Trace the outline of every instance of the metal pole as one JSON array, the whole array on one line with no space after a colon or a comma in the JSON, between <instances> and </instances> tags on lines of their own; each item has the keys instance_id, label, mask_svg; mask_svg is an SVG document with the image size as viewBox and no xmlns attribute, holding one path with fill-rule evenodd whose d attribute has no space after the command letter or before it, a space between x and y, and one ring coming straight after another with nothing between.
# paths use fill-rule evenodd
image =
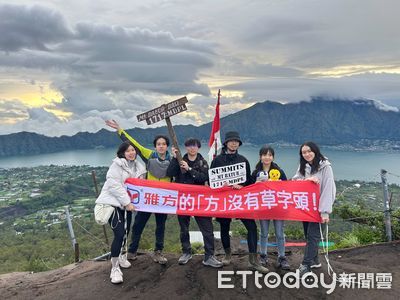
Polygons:
<instances>
[{"instance_id":1,"label":"metal pole","mask_svg":"<svg viewBox=\"0 0 400 300\"><path fill-rule=\"evenodd\" d=\"M214 138L214 148L215 148L214 150L213 161L217 155L218 149L218 143L217 138ZM218 103L217 101L218 110L219 112L220 97L221 96L220 92L220 88L218 91ZM218 111L218 119L219 117L219 113ZM220 128L219 129L220 131ZM211 162L210 163L211 165Z\"/></svg>"},{"instance_id":2,"label":"metal pole","mask_svg":"<svg viewBox=\"0 0 400 300\"><path fill-rule=\"evenodd\" d=\"M75 257L75 262L78 262L79 260L79 246L76 240L73 229L72 224L70 217L69 210L68 206L65 207L67 222L69 231L72 243L72 247L74 251Z\"/></svg>"},{"instance_id":3,"label":"metal pole","mask_svg":"<svg viewBox=\"0 0 400 300\"><path fill-rule=\"evenodd\" d=\"M389 197L388 186L386 177L387 171L383 169L381 169L381 177L383 189L384 203L384 220L386 232L387 241L392 241L391 221L390 208Z\"/></svg>"},{"instance_id":4,"label":"metal pole","mask_svg":"<svg viewBox=\"0 0 400 300\"><path fill-rule=\"evenodd\" d=\"M99 191L96 177L96 173L95 170L92 170L92 178L93 180L96 193L96 197L100 196L99 195Z\"/></svg>"},{"instance_id":5,"label":"metal pole","mask_svg":"<svg viewBox=\"0 0 400 300\"><path fill-rule=\"evenodd\" d=\"M111 255L111 252L107 252L109 253L106 253L93 259L93 260L97 261L108 260Z\"/></svg>"},{"instance_id":6,"label":"metal pole","mask_svg":"<svg viewBox=\"0 0 400 300\"><path fill-rule=\"evenodd\" d=\"M79 244L77 241L75 244L74 255L75 253L75 262L79 262L80 259L78 258L80 257Z\"/></svg>"}]
</instances>

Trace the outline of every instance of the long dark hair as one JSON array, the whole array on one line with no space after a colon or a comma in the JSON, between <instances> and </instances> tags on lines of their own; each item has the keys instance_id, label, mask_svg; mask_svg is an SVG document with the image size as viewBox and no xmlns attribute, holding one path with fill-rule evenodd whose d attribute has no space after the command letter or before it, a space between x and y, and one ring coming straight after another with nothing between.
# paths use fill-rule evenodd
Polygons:
<instances>
[{"instance_id":1,"label":"long dark hair","mask_svg":"<svg viewBox=\"0 0 400 300\"><path fill-rule=\"evenodd\" d=\"M258 172L263 171L263 164L261 160L261 156L269 153L274 157L275 157L275 153L273 148L271 146L267 145L263 145L260 149L259 152L259 156L260 158L258 162L255 167L255 169L252 174L253 177L256 177L258 173ZM274 162L272 160L271 164L270 169L275 169L279 170L280 169L278 165Z\"/></svg>"},{"instance_id":2,"label":"long dark hair","mask_svg":"<svg viewBox=\"0 0 400 300\"><path fill-rule=\"evenodd\" d=\"M128 141L126 141L122 143L119 147L117 151L117 157L121 158L125 158L125 154L126 150L130 147L128 146L133 146L135 149L136 151L136 149L132 143Z\"/></svg>"},{"instance_id":3,"label":"long dark hair","mask_svg":"<svg viewBox=\"0 0 400 300\"><path fill-rule=\"evenodd\" d=\"M300 146L299 154L300 156L300 166L299 170L302 175L305 176L305 170L307 162L303 157L302 152L302 148L307 145L310 149L315 155L315 156L311 164L311 174L318 172L320 161L325 161L326 157L322 154L319 148L314 142L308 141L307 141Z\"/></svg>"}]
</instances>

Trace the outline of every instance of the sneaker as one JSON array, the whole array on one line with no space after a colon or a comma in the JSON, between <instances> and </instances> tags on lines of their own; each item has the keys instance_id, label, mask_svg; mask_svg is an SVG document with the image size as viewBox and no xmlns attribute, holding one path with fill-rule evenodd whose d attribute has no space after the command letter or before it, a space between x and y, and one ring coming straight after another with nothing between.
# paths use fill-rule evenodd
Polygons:
<instances>
[{"instance_id":1,"label":"sneaker","mask_svg":"<svg viewBox=\"0 0 400 300\"><path fill-rule=\"evenodd\" d=\"M222 261L223 265L226 266L230 265L231 261L231 255L229 254L225 254L225 255Z\"/></svg>"},{"instance_id":2,"label":"sneaker","mask_svg":"<svg viewBox=\"0 0 400 300\"><path fill-rule=\"evenodd\" d=\"M216 256L209 256L208 258L202 261L202 264L206 266L209 266L215 268L219 268L223 266L223 263L219 261L214 257Z\"/></svg>"},{"instance_id":3,"label":"sneaker","mask_svg":"<svg viewBox=\"0 0 400 300\"><path fill-rule=\"evenodd\" d=\"M278 259L278 263L279 267L283 270L290 270L290 266L286 258L287 257L282 256L284 257L279 257Z\"/></svg>"},{"instance_id":4,"label":"sneaker","mask_svg":"<svg viewBox=\"0 0 400 300\"><path fill-rule=\"evenodd\" d=\"M123 276L122 272L119 267L113 267L111 271L110 278L112 283L114 284L118 284L123 282Z\"/></svg>"},{"instance_id":5,"label":"sneaker","mask_svg":"<svg viewBox=\"0 0 400 300\"><path fill-rule=\"evenodd\" d=\"M260 254L260 262L262 266L267 266L268 262L268 256L265 254Z\"/></svg>"},{"instance_id":6,"label":"sneaker","mask_svg":"<svg viewBox=\"0 0 400 300\"><path fill-rule=\"evenodd\" d=\"M127 260L127 254L120 254L119 259L118 257L119 266L122 268L129 268L131 267L131 263Z\"/></svg>"},{"instance_id":7,"label":"sneaker","mask_svg":"<svg viewBox=\"0 0 400 300\"><path fill-rule=\"evenodd\" d=\"M178 260L178 264L182 265L187 264L190 259L192 259L192 255L189 253L184 253Z\"/></svg>"},{"instance_id":8,"label":"sneaker","mask_svg":"<svg viewBox=\"0 0 400 300\"><path fill-rule=\"evenodd\" d=\"M163 255L161 250L157 250L156 252L155 250L153 257L153 261L162 265L164 265L169 261L163 256L165 255Z\"/></svg>"},{"instance_id":9,"label":"sneaker","mask_svg":"<svg viewBox=\"0 0 400 300\"><path fill-rule=\"evenodd\" d=\"M298 269L300 273L300 278L301 278L305 275L309 273L312 273L310 266L301 264L299 268Z\"/></svg>"},{"instance_id":10,"label":"sneaker","mask_svg":"<svg viewBox=\"0 0 400 300\"><path fill-rule=\"evenodd\" d=\"M137 255L136 251L135 253L128 252L127 255L127 260L129 260L133 261L137 259Z\"/></svg>"},{"instance_id":11,"label":"sneaker","mask_svg":"<svg viewBox=\"0 0 400 300\"><path fill-rule=\"evenodd\" d=\"M319 261L318 257L316 257L313 261L310 267L311 268L320 268L322 265Z\"/></svg>"}]
</instances>

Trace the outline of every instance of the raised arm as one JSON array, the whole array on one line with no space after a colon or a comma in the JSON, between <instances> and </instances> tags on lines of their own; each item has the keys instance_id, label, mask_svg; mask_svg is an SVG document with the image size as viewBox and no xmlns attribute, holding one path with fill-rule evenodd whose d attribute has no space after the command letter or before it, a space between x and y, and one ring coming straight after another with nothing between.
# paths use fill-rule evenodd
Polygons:
<instances>
[{"instance_id":1,"label":"raised arm","mask_svg":"<svg viewBox=\"0 0 400 300\"><path fill-rule=\"evenodd\" d=\"M151 155L153 151L153 150L144 147L120 127L118 123L114 120L106 120L105 122L107 126L117 130L118 135L122 138L122 136L123 136L131 142L139 152L138 154L143 158L147 160Z\"/></svg>"}]
</instances>

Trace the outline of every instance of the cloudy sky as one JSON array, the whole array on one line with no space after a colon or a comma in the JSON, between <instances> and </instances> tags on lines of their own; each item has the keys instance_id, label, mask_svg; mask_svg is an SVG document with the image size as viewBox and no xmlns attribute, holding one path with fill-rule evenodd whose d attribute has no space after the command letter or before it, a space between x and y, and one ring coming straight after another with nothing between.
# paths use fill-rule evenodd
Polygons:
<instances>
[{"instance_id":1,"label":"cloudy sky","mask_svg":"<svg viewBox=\"0 0 400 300\"><path fill-rule=\"evenodd\" d=\"M93 132L103 128L105 119L114 118L126 128L145 127L145 122L137 123L136 115L186 95L189 100L188 111L172 117L173 124L201 124L212 121L218 88L222 91L221 116L232 113L258 102L270 100L286 103L307 100L314 96L338 97L343 99L366 98L400 109L400 17L400 2L396 0L301 0L223 0L219 1L163 0L130 1L122 0L79 0L6 1L0 0L0 135L25 130L53 136L72 135L79 131Z\"/></svg>"}]
</instances>

